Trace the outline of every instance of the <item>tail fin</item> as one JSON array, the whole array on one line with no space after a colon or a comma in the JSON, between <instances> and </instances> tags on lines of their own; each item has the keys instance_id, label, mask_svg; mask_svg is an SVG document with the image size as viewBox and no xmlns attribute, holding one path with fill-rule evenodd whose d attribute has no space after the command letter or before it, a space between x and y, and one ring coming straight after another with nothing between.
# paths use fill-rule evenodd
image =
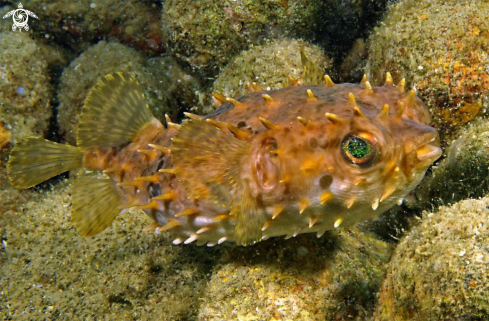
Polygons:
<instances>
[{"instance_id":1,"label":"tail fin","mask_svg":"<svg viewBox=\"0 0 489 321\"><path fill-rule=\"evenodd\" d=\"M105 76L93 87L85 101L80 118L77 136L77 145L82 149L101 147L109 148L129 143L137 139L138 135L150 137L154 137L165 128L153 117L147 103L140 85L134 75L123 73L113 73ZM123 190L111 179L79 176L74 182L72 188L72 222L82 236L86 237L95 235L105 230L122 211L120 207L126 200Z\"/></svg>"},{"instance_id":2,"label":"tail fin","mask_svg":"<svg viewBox=\"0 0 489 321\"><path fill-rule=\"evenodd\" d=\"M73 146L60 144L42 138L34 137L30 137L18 143L17 143L11 152L7 166L7 171L10 182L15 187L21 189L25 189L36 185L50 178L67 171L81 167L83 155L79 148Z\"/></svg>"}]
</instances>

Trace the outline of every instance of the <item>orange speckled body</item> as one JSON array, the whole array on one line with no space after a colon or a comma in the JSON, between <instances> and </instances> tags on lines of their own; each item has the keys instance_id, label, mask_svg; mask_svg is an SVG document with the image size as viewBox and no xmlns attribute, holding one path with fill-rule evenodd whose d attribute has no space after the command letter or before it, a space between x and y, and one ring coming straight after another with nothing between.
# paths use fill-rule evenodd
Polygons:
<instances>
[{"instance_id":1,"label":"orange speckled body","mask_svg":"<svg viewBox=\"0 0 489 321\"><path fill-rule=\"evenodd\" d=\"M256 237L246 238L250 232L259 235L259 239L282 235L293 236L301 233L316 232L320 235L327 230L375 217L401 201L406 194L417 186L429 165L440 156L437 131L428 126L430 117L424 103L413 94L389 83L384 86L372 88L367 82L360 84L327 84L307 86L293 86L271 91L252 92L234 101L225 103L213 113L201 119L194 116L179 126L173 124L166 129L155 119L142 130L134 141L125 147L93 148L87 151L84 157L84 167L103 170L121 186L128 200L126 207L136 206L144 210L156 222L149 227L162 231L169 230L175 236L174 244L194 242L211 245L228 241L247 244L257 241ZM367 163L349 159L349 153L357 152L344 143L353 133L355 142L363 136L371 140L367 143L374 150ZM160 149L148 147L148 143L158 145ZM251 228L245 225L251 220Z\"/></svg>"}]
</instances>

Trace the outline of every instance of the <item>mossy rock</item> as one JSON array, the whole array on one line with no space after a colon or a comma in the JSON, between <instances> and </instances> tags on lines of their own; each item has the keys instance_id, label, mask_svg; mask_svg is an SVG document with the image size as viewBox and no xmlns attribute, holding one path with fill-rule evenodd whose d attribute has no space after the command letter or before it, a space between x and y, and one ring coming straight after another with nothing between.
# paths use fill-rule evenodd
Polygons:
<instances>
[{"instance_id":1,"label":"mossy rock","mask_svg":"<svg viewBox=\"0 0 489 321\"><path fill-rule=\"evenodd\" d=\"M434 126L439 128L444 145L456 136L458 131L468 122L481 115L487 115L489 88L489 71L487 65L489 57L489 2L485 1L425 0L402 0L391 4L381 26L375 29L369 40L370 49L366 71L371 75L373 84L382 83L385 72L391 72L396 82L406 77L407 87L415 87L418 95L423 99L430 109Z\"/></svg>"}]
</instances>

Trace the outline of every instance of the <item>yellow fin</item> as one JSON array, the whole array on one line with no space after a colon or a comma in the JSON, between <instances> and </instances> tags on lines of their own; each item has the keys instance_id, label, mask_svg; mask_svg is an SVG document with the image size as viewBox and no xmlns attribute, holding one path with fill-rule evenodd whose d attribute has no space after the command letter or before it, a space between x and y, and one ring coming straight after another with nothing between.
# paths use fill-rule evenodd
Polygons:
<instances>
[{"instance_id":1,"label":"yellow fin","mask_svg":"<svg viewBox=\"0 0 489 321\"><path fill-rule=\"evenodd\" d=\"M235 237L236 243L244 246L252 244L261 240L263 222L258 212L256 200L251 195L246 181L243 185L240 199L238 204L236 204L231 212L231 215L235 215L237 219L237 223L235 229Z\"/></svg>"},{"instance_id":2,"label":"yellow fin","mask_svg":"<svg viewBox=\"0 0 489 321\"><path fill-rule=\"evenodd\" d=\"M145 97L135 76L123 73L112 73L104 77L93 87L85 101L80 118L80 122L77 135L77 145L82 148L95 147L111 147L131 142L143 127L154 119L146 103Z\"/></svg>"},{"instance_id":3,"label":"yellow fin","mask_svg":"<svg viewBox=\"0 0 489 321\"><path fill-rule=\"evenodd\" d=\"M75 180L72 189L72 210L71 212L72 222L82 236L86 237L95 235L101 232L107 228L121 211L119 207L123 204L124 198L122 192L111 179L101 179L82 176Z\"/></svg>"},{"instance_id":4,"label":"yellow fin","mask_svg":"<svg viewBox=\"0 0 489 321\"><path fill-rule=\"evenodd\" d=\"M7 171L9 179L13 186L20 189L29 188L57 175L70 170L82 167L82 163L83 153L76 147L57 143L37 137L29 137L15 145L10 154L9 161L7 165Z\"/></svg>"},{"instance_id":5,"label":"yellow fin","mask_svg":"<svg viewBox=\"0 0 489 321\"><path fill-rule=\"evenodd\" d=\"M237 220L236 233L236 240L238 244L248 245L260 240L262 223L258 214L256 201L250 194L248 182L243 176L242 171L251 147L249 141L236 139L229 131L220 129L206 121L195 119L189 119L184 122L172 141L171 150L176 175L191 198L210 200L226 208L231 210L231 215L236 215Z\"/></svg>"},{"instance_id":6,"label":"yellow fin","mask_svg":"<svg viewBox=\"0 0 489 321\"><path fill-rule=\"evenodd\" d=\"M305 84L314 85L321 84L323 81L324 71L316 64L309 59L305 54L303 50L300 51L301 58L301 62L303 67L304 73L304 78Z\"/></svg>"},{"instance_id":7,"label":"yellow fin","mask_svg":"<svg viewBox=\"0 0 489 321\"><path fill-rule=\"evenodd\" d=\"M193 198L208 198L226 207L232 204L231 196L237 192L237 187L239 182L242 159L247 153L250 147L249 142L236 139L229 131L220 129L208 122L202 120L190 119L184 122L172 141L171 149L175 172L189 195Z\"/></svg>"}]
</instances>

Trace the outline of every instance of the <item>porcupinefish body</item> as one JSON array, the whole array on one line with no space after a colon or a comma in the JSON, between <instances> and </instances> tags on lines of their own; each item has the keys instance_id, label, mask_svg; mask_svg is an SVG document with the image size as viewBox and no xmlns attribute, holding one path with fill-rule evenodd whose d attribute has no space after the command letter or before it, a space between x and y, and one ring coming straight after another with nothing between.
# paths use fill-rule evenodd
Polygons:
<instances>
[{"instance_id":1,"label":"porcupinefish body","mask_svg":"<svg viewBox=\"0 0 489 321\"><path fill-rule=\"evenodd\" d=\"M372 87L365 78L360 84L334 84L326 75L324 84L301 86L292 81L290 86L278 90L264 91L256 85L250 85L251 92L236 100L214 95L220 108L205 117L187 114L188 118L180 126L167 119L167 127L151 115L139 85L134 76L116 72L103 78L90 92L81 114L76 146L62 145L39 138L30 138L17 144L12 151L7 170L12 184L18 188L28 188L62 172L81 167L105 172L107 178L84 175L77 178L72 185L72 221L82 236L91 236L104 230L118 214L132 207L143 209L154 221L146 230L169 231L174 237L174 244L194 242L211 245L229 241L246 245L274 236L316 232L319 236L328 230L376 217L402 200L405 195L417 186L428 168L441 154L437 131L429 125L430 117L426 107L413 91L405 91L403 81L395 87L389 74L384 86Z\"/></svg>"}]
</instances>

